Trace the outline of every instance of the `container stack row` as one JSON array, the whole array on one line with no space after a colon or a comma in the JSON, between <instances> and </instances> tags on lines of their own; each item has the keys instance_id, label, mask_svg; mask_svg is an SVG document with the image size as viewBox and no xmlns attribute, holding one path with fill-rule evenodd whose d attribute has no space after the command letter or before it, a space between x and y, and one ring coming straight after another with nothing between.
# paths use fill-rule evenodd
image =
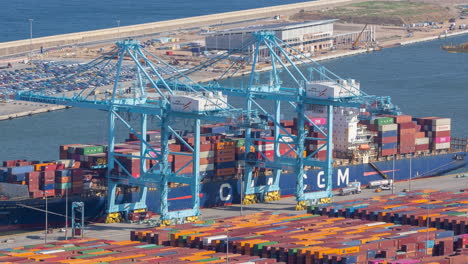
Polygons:
<instances>
[{"instance_id":1,"label":"container stack row","mask_svg":"<svg viewBox=\"0 0 468 264\"><path fill-rule=\"evenodd\" d=\"M429 140L430 150L445 150L450 149L451 139L451 118L427 117L425 118L417 118L416 121L421 127L421 131L425 133Z\"/></svg>"},{"instance_id":2,"label":"container stack row","mask_svg":"<svg viewBox=\"0 0 468 264\"><path fill-rule=\"evenodd\" d=\"M46 263L78 263L82 264L99 263L158 263L162 264L195 263L226 263L226 257L230 263L244 263L261 264L278 263L273 259L269 259L232 253L228 254L224 253L218 253L212 250L207 250L183 248L142 243L133 241L123 241L101 240L89 238L81 240L75 239L44 244L7 249L0 250L0 262L5 263L33 263L37 262Z\"/></svg>"},{"instance_id":3,"label":"container stack row","mask_svg":"<svg viewBox=\"0 0 468 264\"><path fill-rule=\"evenodd\" d=\"M461 192L457 193L428 190L424 190L392 195L380 196L369 199L350 200L319 206L314 206L309 208L309 212L314 214L325 215L332 217L342 217L358 219L364 219L376 221L382 221L390 223L410 225L424 227L426 226L449 230L453 231L456 235L468 234L468 192Z\"/></svg>"},{"instance_id":4,"label":"container stack row","mask_svg":"<svg viewBox=\"0 0 468 264\"><path fill-rule=\"evenodd\" d=\"M374 133L374 142L380 151L379 156L388 156L398 154L418 153L432 151L446 150L450 149L450 142L451 118L430 117L420 118L414 118L408 115L400 115L396 116L388 115L383 115L371 120L363 121L364 124L368 125L369 130Z\"/></svg>"},{"instance_id":5,"label":"container stack row","mask_svg":"<svg viewBox=\"0 0 468 264\"><path fill-rule=\"evenodd\" d=\"M61 196L67 194L79 194L83 192L85 182L90 182L92 177L87 176L87 171L77 167L80 163L76 163L72 160L59 160L55 162L40 163L36 161L14 160L4 161L0 170L0 174L1 182L22 186L29 193L29 197L34 198Z\"/></svg>"},{"instance_id":6,"label":"container stack row","mask_svg":"<svg viewBox=\"0 0 468 264\"><path fill-rule=\"evenodd\" d=\"M371 121L373 126L368 127L378 135L374 138L374 142L377 144L380 156L387 156L394 155L398 153L398 125L394 123L393 118L389 117L380 117Z\"/></svg>"},{"instance_id":7,"label":"container stack row","mask_svg":"<svg viewBox=\"0 0 468 264\"><path fill-rule=\"evenodd\" d=\"M292 215L264 212L250 215L169 227L163 227L140 231L131 231L131 241L145 241L150 243L188 248L197 248L222 252L230 252L244 255L275 259L280 262L293 263L327 263L380 263L371 261L378 260L390 263L415 263L403 261L422 260L435 256L452 261L460 260L466 257L468 244L467 235L455 236L453 231L439 230L435 228L427 228L357 219L347 219L343 217L331 217L308 214L302 215Z\"/></svg>"}]
</instances>

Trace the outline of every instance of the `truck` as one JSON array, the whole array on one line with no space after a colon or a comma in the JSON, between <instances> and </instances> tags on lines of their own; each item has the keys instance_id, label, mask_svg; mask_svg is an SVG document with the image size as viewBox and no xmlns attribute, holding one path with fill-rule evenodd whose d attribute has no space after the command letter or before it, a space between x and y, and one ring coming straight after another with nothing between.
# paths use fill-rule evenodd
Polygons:
<instances>
[{"instance_id":1,"label":"truck","mask_svg":"<svg viewBox=\"0 0 468 264\"><path fill-rule=\"evenodd\" d=\"M346 187L340 189L339 192L340 195L343 196L351 194L354 194L361 193L361 183L356 181L354 182L352 182L348 183Z\"/></svg>"},{"instance_id":2,"label":"truck","mask_svg":"<svg viewBox=\"0 0 468 264\"><path fill-rule=\"evenodd\" d=\"M383 180L370 181L368 184L368 188L373 189L377 188L381 188L383 186L389 186L393 185L393 180L389 179L381 179Z\"/></svg>"}]
</instances>

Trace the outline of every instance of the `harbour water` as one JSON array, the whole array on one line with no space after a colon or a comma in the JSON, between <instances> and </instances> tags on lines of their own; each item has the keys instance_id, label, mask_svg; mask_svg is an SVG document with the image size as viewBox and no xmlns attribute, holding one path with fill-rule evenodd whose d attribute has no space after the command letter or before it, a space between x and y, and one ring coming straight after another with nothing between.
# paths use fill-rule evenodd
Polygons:
<instances>
[{"instance_id":1,"label":"harbour water","mask_svg":"<svg viewBox=\"0 0 468 264\"><path fill-rule=\"evenodd\" d=\"M445 52L439 48L443 45L450 42L456 44L468 41L468 35L462 35L457 37L420 43L402 47L385 49L381 51L327 61L322 63L341 77L353 78L361 82L361 88L368 94L392 96L394 104L399 105L403 112L417 117L428 116L452 117L452 135L457 136L468 136L468 108L466 102L468 98L468 54L464 53L456 54ZM1 143L0 160L11 159L36 159L45 160L58 158L58 149L61 144L106 142L107 134L106 113L87 109L70 109L0 122L0 133ZM123 140L125 136L122 128L118 134L118 140ZM239 101L233 103L239 105Z\"/></svg>"},{"instance_id":2,"label":"harbour water","mask_svg":"<svg viewBox=\"0 0 468 264\"><path fill-rule=\"evenodd\" d=\"M250 1L246 0L228 1L205 0L197 1L174 0L170 1L154 1L146 0L142 1L128 0L70 0L66 1L58 0L23 0L19 1L9 1L0 7L0 17L2 33L0 37L0 42L30 38L30 25L28 19L32 19L33 37L38 37L116 27L167 20L202 15L279 5L306 2L311 0L262 0Z\"/></svg>"}]
</instances>

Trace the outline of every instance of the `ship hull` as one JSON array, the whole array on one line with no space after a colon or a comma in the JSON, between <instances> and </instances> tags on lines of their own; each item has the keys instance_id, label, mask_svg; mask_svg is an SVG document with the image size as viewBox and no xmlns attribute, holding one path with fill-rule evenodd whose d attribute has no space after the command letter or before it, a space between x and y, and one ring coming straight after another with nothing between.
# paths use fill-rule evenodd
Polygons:
<instances>
[{"instance_id":1,"label":"ship hull","mask_svg":"<svg viewBox=\"0 0 468 264\"><path fill-rule=\"evenodd\" d=\"M452 153L426 156L421 156L413 158L396 159L393 164L393 160L373 162L377 167L391 179L398 181L408 180L411 173L411 179L435 176L450 172L467 166L468 158L467 152ZM241 181L237 179L233 179L219 182L210 182L201 185L200 204L203 207L210 207L223 206L240 202L241 185ZM332 178L332 188L335 189L345 187L348 182L359 181L362 185L366 185L371 181L380 180L384 178L369 164L354 164L356 165L338 166L334 168ZM172 188L169 193L169 210L180 210L190 208L192 203L192 197L190 193L190 187L184 187ZM305 192L311 192L325 190L327 181L322 170L308 170L304 178ZM294 196L296 185L296 177L294 173L282 173L279 184L281 197ZM148 192L147 203L149 211L157 212L159 205L159 190ZM253 179L255 186L264 185L273 182L271 176L264 176Z\"/></svg>"},{"instance_id":2,"label":"ship hull","mask_svg":"<svg viewBox=\"0 0 468 264\"><path fill-rule=\"evenodd\" d=\"M410 178L416 178L436 176L458 169L467 167L468 155L467 151L452 153L393 160L373 162L377 167L391 179L398 181L408 180ZM7 201L0 201L0 232L9 231L17 229L27 230L37 228L43 228L45 221L45 212L32 210L18 205L19 203L45 210L45 199L31 199L19 202ZM201 185L200 204L203 208L225 206L235 203L240 203L241 183L240 179L232 179L224 181L210 182ZM381 180L382 176L369 164L355 164L335 167L332 176L332 188L334 189L346 186L348 182L359 181L363 186L374 180ZM85 205L85 218L89 220L96 220L105 215L106 197L92 197L88 198L70 197L69 202L69 207L72 201L83 201ZM169 205L169 210L182 210L192 207L192 198L189 186L171 188L168 195ZM304 177L305 192L321 191L325 189L327 181L322 170L316 169L307 171ZM293 196L296 188L296 177L294 173L283 173L280 178L280 193L282 197ZM156 190L149 190L147 196L148 211L158 212L160 204L160 192ZM63 215L65 211L65 198L48 199L48 211ZM58 215L48 214L48 222L50 227L64 227L65 218ZM273 181L271 175L254 178L254 186L267 185Z\"/></svg>"}]
</instances>

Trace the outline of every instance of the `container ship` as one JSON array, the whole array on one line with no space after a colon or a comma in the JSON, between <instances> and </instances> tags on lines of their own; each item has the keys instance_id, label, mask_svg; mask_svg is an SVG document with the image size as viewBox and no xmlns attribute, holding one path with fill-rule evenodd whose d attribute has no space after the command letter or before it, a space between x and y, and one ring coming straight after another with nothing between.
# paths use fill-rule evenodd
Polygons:
<instances>
[{"instance_id":1,"label":"container ship","mask_svg":"<svg viewBox=\"0 0 468 264\"><path fill-rule=\"evenodd\" d=\"M467 139L451 138L451 119L434 117L417 118L407 115L385 115L370 117L364 111L335 107L333 125L334 156L333 189L346 187L351 182L359 182L364 186L374 181L386 179L401 181L440 175L467 166ZM4 161L0 170L0 232L5 230L44 228L46 204L49 227L64 227L66 207L75 201L82 201L85 205L85 216L88 221L102 221L106 215L107 191L107 146L103 144L73 144L60 146L59 160L46 162L19 160ZM200 207L211 207L224 206L240 202L246 150L244 137L229 134L229 124L206 124L201 127L200 166L201 180ZM326 152L316 127L325 129L326 119L318 113L310 112L309 123L305 124L309 136L319 140L306 140L306 154L319 150L314 157L324 161ZM183 155L188 149L174 137L169 144L170 151L180 155L168 155L172 170L187 174L192 174L192 165L186 166L189 156ZM190 186L182 184L171 184L169 194L169 210L179 210L191 207ZM304 184L307 193L326 189L324 173L320 168L305 167ZM296 188L296 174L283 169L279 184L281 197L293 196ZM161 194L157 188L147 188L147 212L136 214L138 218L148 217L153 212L158 212ZM115 152L131 155L139 153L140 143L137 135L130 133L126 141L115 145ZM138 187L128 188L118 188L116 203L137 202L140 194ZM138 178L140 173L140 159L119 156L118 160L133 177ZM253 172L254 185L267 185L273 181L271 169L255 168ZM258 140L258 157L274 157L274 144ZM160 145L160 131L147 131L146 139L156 150ZM273 132L269 129L252 129L252 138L270 139ZM296 120L284 120L280 124L293 136L297 127ZM286 144L279 144L279 155L290 155ZM184 139L191 144L191 135L188 130ZM122 171L114 169L113 175L127 175ZM153 160L148 160L147 167L154 165Z\"/></svg>"}]
</instances>

